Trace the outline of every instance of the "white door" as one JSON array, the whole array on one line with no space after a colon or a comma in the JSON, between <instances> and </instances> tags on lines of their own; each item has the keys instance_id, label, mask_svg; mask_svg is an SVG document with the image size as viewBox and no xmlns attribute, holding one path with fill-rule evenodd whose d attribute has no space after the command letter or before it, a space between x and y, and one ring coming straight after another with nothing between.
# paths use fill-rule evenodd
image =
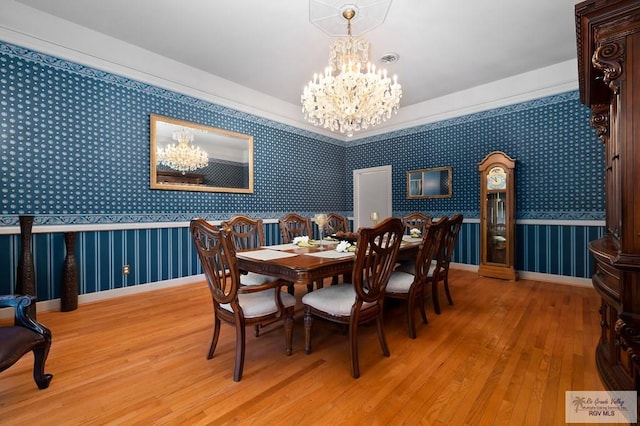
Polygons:
<instances>
[{"instance_id":1,"label":"white door","mask_svg":"<svg viewBox=\"0 0 640 426\"><path fill-rule=\"evenodd\" d=\"M368 227L373 225L371 218L371 212L378 212L380 221L388 217L392 216L392 167L390 165L378 167L355 170L353 171L354 203L353 209L354 213L354 231L361 227Z\"/></svg>"}]
</instances>

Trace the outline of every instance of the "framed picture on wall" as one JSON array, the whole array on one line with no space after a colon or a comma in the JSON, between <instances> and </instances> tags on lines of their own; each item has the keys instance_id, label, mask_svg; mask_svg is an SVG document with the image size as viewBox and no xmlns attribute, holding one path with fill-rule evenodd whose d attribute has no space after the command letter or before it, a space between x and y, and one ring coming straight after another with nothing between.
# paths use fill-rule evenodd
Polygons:
<instances>
[{"instance_id":1,"label":"framed picture on wall","mask_svg":"<svg viewBox=\"0 0 640 426\"><path fill-rule=\"evenodd\" d=\"M407 199L413 199L436 198L450 198L452 195L452 166L439 167L407 171Z\"/></svg>"}]
</instances>

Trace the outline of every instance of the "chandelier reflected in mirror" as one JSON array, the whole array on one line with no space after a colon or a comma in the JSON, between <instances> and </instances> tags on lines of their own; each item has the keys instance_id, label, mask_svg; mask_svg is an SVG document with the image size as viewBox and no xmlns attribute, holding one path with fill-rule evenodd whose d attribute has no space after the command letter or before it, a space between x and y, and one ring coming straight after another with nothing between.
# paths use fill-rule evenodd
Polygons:
<instances>
[{"instance_id":1,"label":"chandelier reflected in mirror","mask_svg":"<svg viewBox=\"0 0 640 426\"><path fill-rule=\"evenodd\" d=\"M385 70L378 69L368 61L369 51L369 43L362 38L353 38L351 32L351 20L355 17L356 9L346 8L341 14L347 21L347 39L337 39L330 47L329 65L323 73L314 75L313 79L306 85L301 96L302 108L305 119L314 125L352 136L354 132L367 129L389 119L393 113L397 113L402 92L401 86L397 81L397 77L389 78Z\"/></svg>"},{"instance_id":2,"label":"chandelier reflected in mirror","mask_svg":"<svg viewBox=\"0 0 640 426\"><path fill-rule=\"evenodd\" d=\"M208 165L208 156L206 152L200 148L191 144L194 139L194 135L183 127L180 131L174 132L172 137L177 143L170 144L164 149L158 147L157 154L157 160L158 164L166 166L184 173L202 168Z\"/></svg>"}]
</instances>

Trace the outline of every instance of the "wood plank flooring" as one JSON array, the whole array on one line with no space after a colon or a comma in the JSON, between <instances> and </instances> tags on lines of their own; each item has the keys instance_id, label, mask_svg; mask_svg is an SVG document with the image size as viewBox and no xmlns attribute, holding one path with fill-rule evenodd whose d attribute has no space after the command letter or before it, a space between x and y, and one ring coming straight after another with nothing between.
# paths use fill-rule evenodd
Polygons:
<instances>
[{"instance_id":1,"label":"wood plank flooring","mask_svg":"<svg viewBox=\"0 0 640 426\"><path fill-rule=\"evenodd\" d=\"M599 301L594 289L531 281L510 282L479 277L473 272L452 270L450 286L455 305L450 307L442 294L443 314L434 315L431 303L427 300L429 324L422 324L416 311L418 337L414 341L407 336L403 305L397 302L387 305L385 326L392 357L383 358L373 326L360 329L360 379L350 376L347 336L335 325L318 321L314 330L313 353L305 355L302 311L298 313L294 330L294 352L289 358L284 353L284 331L277 325L269 326L258 339L247 329L247 350L243 379L238 384L232 381L235 346L234 328L224 324L215 358L206 360L212 329L211 298L205 282L87 304L72 312L40 312L37 318L52 329L54 340L46 371L55 374L49 390L38 390L32 379L32 355L27 356L0 375L0 425L197 424L318 424L541 425L564 424L565 396L566 390L604 390L595 370L594 349L599 334L598 313Z\"/></svg>"}]
</instances>

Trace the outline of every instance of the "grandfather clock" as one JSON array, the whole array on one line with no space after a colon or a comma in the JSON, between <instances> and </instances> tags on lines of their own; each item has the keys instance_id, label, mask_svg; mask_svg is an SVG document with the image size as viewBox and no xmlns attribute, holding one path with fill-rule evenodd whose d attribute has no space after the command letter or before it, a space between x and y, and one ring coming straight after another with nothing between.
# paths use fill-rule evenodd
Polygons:
<instances>
[{"instance_id":1,"label":"grandfather clock","mask_svg":"<svg viewBox=\"0 0 640 426\"><path fill-rule=\"evenodd\" d=\"M515 178L514 172L516 161L503 152L496 151L487 155L479 165L480 177L480 207L481 213L480 217L481 259L478 273L483 276L512 280L517 280L517 273L515 269Z\"/></svg>"},{"instance_id":2,"label":"grandfather clock","mask_svg":"<svg viewBox=\"0 0 640 426\"><path fill-rule=\"evenodd\" d=\"M575 5L580 101L591 108L591 123L604 144L605 163L602 168L605 179L605 216L606 230L603 237L588 243L595 260L595 270L591 282L601 298L599 314L601 333L595 352L596 364L601 379L608 389L640 391L640 191L638 187L640 182L640 0L590 0Z\"/></svg>"}]
</instances>

